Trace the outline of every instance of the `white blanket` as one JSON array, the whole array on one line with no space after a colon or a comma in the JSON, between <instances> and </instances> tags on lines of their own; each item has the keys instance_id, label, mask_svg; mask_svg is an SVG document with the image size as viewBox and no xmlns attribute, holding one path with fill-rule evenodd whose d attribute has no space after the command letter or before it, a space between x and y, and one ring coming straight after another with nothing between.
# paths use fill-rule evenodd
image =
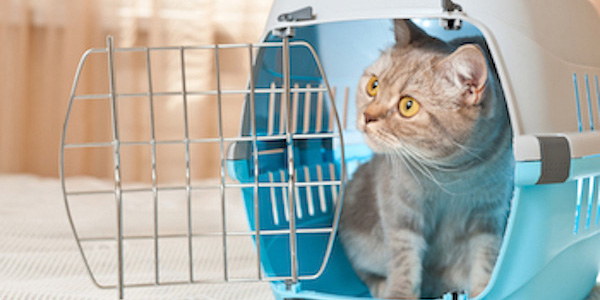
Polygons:
<instances>
[{"instance_id":1,"label":"white blanket","mask_svg":"<svg viewBox=\"0 0 600 300\"><path fill-rule=\"evenodd\" d=\"M117 299L116 289L100 289L94 285L86 270L69 225L59 180L23 175L0 175L0 299ZM125 289L125 299L274 299L268 283L257 283L187 284ZM75 221L82 233L89 237L114 236L116 206L111 195L77 198L72 200ZM193 261L195 279L219 280L223 278L223 263L222 238L194 238ZM125 282L146 282L154 279L154 248L152 240L143 241L127 240L125 244ZM187 238L166 238L160 240L160 280L185 280L189 278L188 247ZM126 235L151 235L153 231L152 193L138 193L124 196L124 227ZM220 200L218 192L194 191L192 204L193 232L215 232L221 229ZM187 231L185 191L160 194L159 215L159 234L181 234ZM114 284L116 276L116 243L112 241L99 242L89 242L84 245L92 267L99 281L108 284ZM229 271L231 277L247 277L256 276L256 259L250 237L228 238ZM247 230L246 222L239 191L227 192L228 230L233 231ZM69 189L112 189L111 183L91 178L78 178L69 182Z\"/></svg>"}]
</instances>

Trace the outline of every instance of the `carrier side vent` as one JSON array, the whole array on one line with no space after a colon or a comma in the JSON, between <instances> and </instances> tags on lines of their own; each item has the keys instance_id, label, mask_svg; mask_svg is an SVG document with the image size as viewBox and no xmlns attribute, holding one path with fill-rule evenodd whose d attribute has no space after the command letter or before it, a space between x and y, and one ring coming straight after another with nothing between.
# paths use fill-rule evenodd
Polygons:
<instances>
[{"instance_id":1,"label":"carrier side vent","mask_svg":"<svg viewBox=\"0 0 600 300\"><path fill-rule=\"evenodd\" d=\"M577 180L576 210L574 217L574 223L573 234L581 233L582 231L587 232L591 226L598 226L600 222L600 207L598 204L598 181L600 178L596 176L592 176L585 178L581 178Z\"/></svg>"},{"instance_id":2,"label":"carrier side vent","mask_svg":"<svg viewBox=\"0 0 600 300\"><path fill-rule=\"evenodd\" d=\"M322 165L304 166L296 170L295 175L298 180L294 193L294 201L296 216L299 220L308 216L312 217L319 214L323 215L330 214L335 204L339 191L340 184L338 171L333 163ZM290 220L288 202L289 204L287 187L283 186L268 186L272 210L273 218L273 223L277 225ZM270 184L283 183L287 181L287 173L283 170L273 172L269 172L266 176Z\"/></svg>"},{"instance_id":3,"label":"carrier side vent","mask_svg":"<svg viewBox=\"0 0 600 300\"><path fill-rule=\"evenodd\" d=\"M308 84L302 86L296 82L291 90L292 120L292 133L296 135L311 138L318 138L318 134L325 138L330 138L335 135L336 121L335 112L330 106L330 101L326 98L328 94L327 88L323 85L312 86ZM284 116L286 116L284 100L274 81L268 88L254 90L268 95L268 102L266 115L261 124L257 124L259 128L263 128L263 132L258 131L259 141L264 136L270 137L277 136L283 137L286 132L286 124ZM247 159L251 152L251 144L247 142L229 144L227 151L227 160L238 160ZM342 130L346 130L348 126L349 93L351 88L345 86L339 94L342 107L337 107L337 111L341 113ZM259 150L259 155L281 154L285 152L285 148ZM331 90L334 100L338 99L337 86L332 86Z\"/></svg>"},{"instance_id":4,"label":"carrier side vent","mask_svg":"<svg viewBox=\"0 0 600 300\"><path fill-rule=\"evenodd\" d=\"M600 89L598 81L598 75L594 75L592 79L588 74L583 74L583 83L585 90L585 97L582 96L580 90L578 73L573 73L572 77L574 89L574 93L577 110L577 127L580 132L587 131L594 131L599 126L598 122L600 122ZM592 86L595 86L595 101L593 100L594 96L592 92ZM597 121L595 123L595 117Z\"/></svg>"},{"instance_id":5,"label":"carrier side vent","mask_svg":"<svg viewBox=\"0 0 600 300\"><path fill-rule=\"evenodd\" d=\"M303 87L296 83L292 89L292 133L299 134L322 133L326 132L333 133L335 120L334 111L328 107L328 101L323 97L328 90L322 85L313 88L309 83ZM272 92L269 98L267 125L267 135L284 134L285 130L284 120L281 116L285 115L285 107L279 94ZM343 129L347 129L347 116L348 110L349 88L345 87L343 95L342 124ZM332 87L332 93L336 98L336 86ZM271 90L275 90L275 84L271 83ZM310 115L314 108L316 113L312 116Z\"/></svg>"}]
</instances>

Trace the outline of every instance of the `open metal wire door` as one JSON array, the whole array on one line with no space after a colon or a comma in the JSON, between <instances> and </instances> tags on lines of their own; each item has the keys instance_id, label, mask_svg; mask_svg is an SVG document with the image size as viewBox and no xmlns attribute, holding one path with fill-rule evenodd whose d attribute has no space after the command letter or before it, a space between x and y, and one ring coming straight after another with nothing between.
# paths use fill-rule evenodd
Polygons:
<instances>
[{"instance_id":1,"label":"open metal wire door","mask_svg":"<svg viewBox=\"0 0 600 300\"><path fill-rule=\"evenodd\" d=\"M93 282L100 288L117 288L122 299L124 287L231 281L285 281L293 284L300 280L318 278L323 271L331 254L341 208L345 177L345 169L342 130L333 95L316 52L310 44L283 37L280 42L244 44L142 48L114 48L112 38L108 36L106 48L90 49L82 56L75 77L64 127L60 155L60 173L66 207L76 241ZM114 189L90 189L82 190L69 183L68 161L71 150L102 149L111 152ZM74 105L85 105L92 102L102 102L109 106L112 139L108 141L72 141L68 138ZM116 53L139 53L145 57L148 91L141 93L118 93L115 57ZM218 135L199 138L190 137L189 97L211 95L217 102ZM182 139L165 139L157 136L154 100L164 96L179 97L183 111L184 135ZM249 53L249 81L245 89L223 88L218 55L225 49L240 49ZM148 147L151 154L149 162L151 182L146 186L125 186L122 179L123 158L121 152L132 146ZM190 90L186 85L192 75L186 73L186 54L196 50L211 51L215 66L216 89ZM185 150L185 184L166 186L158 183L160 168L157 162L157 148L163 145L178 145ZM128 142L119 135L125 126L133 126L131 122L120 122L119 101L137 97L148 99L144 114L127 116L131 118L149 118L150 128L149 139ZM179 91L163 91L153 87L152 53L170 52L179 58L181 73ZM219 177L211 184L193 182L191 174L195 167L189 148L205 143L218 144ZM78 84L87 60L94 56L104 56L108 74L107 92L91 94L78 94ZM226 137L223 133L223 99L227 94L244 96L242 127L237 137ZM236 247L228 244L230 236L249 240L256 258L253 272L237 276L231 272L230 258ZM150 209L132 209L149 220L150 232L130 233L123 230L128 221L126 210L128 194L147 194ZM161 210L170 200L167 192L181 192L184 204L179 209L186 225L179 230L164 233L160 230ZM294 81L294 74L290 70L290 49L304 49L310 56L319 76L310 83ZM247 230L233 230L227 227L229 189L236 189L240 192L247 219ZM193 207L195 201L217 201L220 226L219 230L199 231L194 224L198 218L205 218L206 214L197 214L203 207ZM105 206L114 211L114 215L81 220L78 216L90 197L104 197ZM271 84L255 83L261 78L255 62L261 62L268 51L274 51L275 62L281 70ZM179 260L166 262L162 244L174 240L179 241L178 248L186 249ZM143 253L149 254L141 262L152 276L143 278L127 272L128 260L137 260ZM209 261L220 268L220 275L209 279L198 276L198 260ZM87 223L105 224L108 231L100 232L83 230ZM204 242L203 238L217 238L220 249L215 252L215 243ZM212 197L217 199L197 199L196 191L213 191L210 195L201 193L200 198ZM131 243L144 243L134 252L128 250ZM172 277L173 269L167 266L178 265L181 274Z\"/></svg>"}]
</instances>

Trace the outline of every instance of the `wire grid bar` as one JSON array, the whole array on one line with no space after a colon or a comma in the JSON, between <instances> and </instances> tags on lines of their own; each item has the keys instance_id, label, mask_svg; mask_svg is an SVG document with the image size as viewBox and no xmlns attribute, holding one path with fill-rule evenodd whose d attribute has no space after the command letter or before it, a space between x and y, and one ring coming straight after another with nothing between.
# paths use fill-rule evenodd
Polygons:
<instances>
[{"instance_id":1,"label":"wire grid bar","mask_svg":"<svg viewBox=\"0 0 600 300\"><path fill-rule=\"evenodd\" d=\"M248 231L228 231L227 236L247 236L251 237L271 235L288 235L291 231L288 229L280 229L276 230L268 230ZM299 228L295 230L299 234L307 234L328 233L332 233L332 228ZM80 238L81 243L82 242L114 241L115 237L103 236L97 236L95 237L90 237ZM156 238L152 235L124 235L122 240L148 240ZM194 237L220 237L224 235L223 232L210 232L199 232L191 234ZM187 238L188 234L162 234L157 237L160 238Z\"/></svg>"},{"instance_id":2,"label":"wire grid bar","mask_svg":"<svg viewBox=\"0 0 600 300\"><path fill-rule=\"evenodd\" d=\"M221 138L203 138L205 139L171 140L162 140L140 141L120 141L119 144L123 146L134 145L171 144L185 144L187 143L192 144L211 143L220 142ZM292 134L292 139L296 140L309 139L339 138L339 133L314 133L312 134ZM110 147L114 146L116 142L81 143L65 144L64 149L77 148L87 148ZM271 135L269 136L257 136L256 141L269 141L286 140L285 135ZM255 138L253 137L242 136L244 137L222 138L224 142L252 142Z\"/></svg>"},{"instance_id":3,"label":"wire grid bar","mask_svg":"<svg viewBox=\"0 0 600 300\"><path fill-rule=\"evenodd\" d=\"M226 207L224 186L225 184L225 163L223 139L222 112L221 82L219 58L219 48L217 44L214 50L214 57L217 73L216 71L217 91L218 117L218 129L220 138L219 141L221 167L220 172L221 184L219 190L221 203L222 217L222 228L223 236L222 234L223 254L223 262L224 278L227 282L229 278L227 255L227 238Z\"/></svg>"},{"instance_id":4,"label":"wire grid bar","mask_svg":"<svg viewBox=\"0 0 600 300\"><path fill-rule=\"evenodd\" d=\"M185 146L185 160L186 170L185 174L186 180L187 218L188 261L189 265L189 281L194 282L193 261L193 252L192 229L191 200L191 169L190 154L189 131L188 110L186 80L185 63L183 47L179 51L181 74L181 78L183 102L183 106ZM221 126L221 118L219 120L219 126ZM221 160L223 160L223 155L221 155ZM219 134L222 137L221 131ZM219 112L219 118L220 118L220 110Z\"/></svg>"},{"instance_id":5,"label":"wire grid bar","mask_svg":"<svg viewBox=\"0 0 600 300\"><path fill-rule=\"evenodd\" d=\"M295 119L296 115L292 115L290 96L291 83L290 76L289 38L286 36L283 37L282 60L282 72L284 76L283 83L285 91L284 96L285 101L283 102L285 106L283 118L287 120L287 123L285 127L288 156L287 160L288 178L288 200L289 227L290 231L289 236L290 256L291 282L295 284L298 280L298 273L296 231L296 219L294 193L296 177L294 171L294 157L293 140L291 134L292 126L296 124ZM293 103L297 105L298 100Z\"/></svg>"},{"instance_id":6,"label":"wire grid bar","mask_svg":"<svg viewBox=\"0 0 600 300\"><path fill-rule=\"evenodd\" d=\"M153 242L154 250L154 283L158 284L160 280L159 251L159 246L158 239L159 235L158 214L158 191L157 168L156 134L155 123L153 91L150 53L148 49L146 49L145 53L148 83L150 111L151 142L151 152L152 160L151 162L152 166L151 177L152 181L153 213L153 236L154 244Z\"/></svg>"},{"instance_id":7,"label":"wire grid bar","mask_svg":"<svg viewBox=\"0 0 600 300\"><path fill-rule=\"evenodd\" d=\"M252 142L254 169L254 179L253 198L255 222L255 241L257 256L257 278L261 280L263 276L262 273L261 261L262 253L260 235L260 226L259 193L258 194L259 186L259 165L257 133L256 122L255 92L254 73L253 50L252 46L248 45L249 57L249 65L250 75L249 77L250 93L249 97L250 101L250 112L252 120Z\"/></svg>"},{"instance_id":8,"label":"wire grid bar","mask_svg":"<svg viewBox=\"0 0 600 300\"><path fill-rule=\"evenodd\" d=\"M124 277L123 242L122 238L123 232L122 197L121 191L122 189L121 183L120 156L119 134L116 90L116 84L114 66L114 58L113 54L114 48L112 36L107 38L108 60L109 88L111 93L110 101L111 107L112 131L114 143L113 151L114 161L114 177L115 187L114 192L117 203L116 207L117 209L116 216L117 214L117 254L118 266L117 283L119 287L123 287L124 283ZM124 293L123 288L118 288L119 298L124 298Z\"/></svg>"},{"instance_id":9,"label":"wire grid bar","mask_svg":"<svg viewBox=\"0 0 600 300\"><path fill-rule=\"evenodd\" d=\"M218 90L196 91L190 91L186 92L187 95L192 96L215 95L221 94L222 95L248 94L252 92L252 89L239 89L237 90L224 90L220 92ZM87 95L78 95L74 96L74 100L88 100L105 99L110 97L110 94L91 94ZM292 93L307 92L328 92L327 88L299 87L295 87L290 89ZM259 94L282 93L286 91L282 88L277 88L258 88L253 91L255 94ZM151 93L116 93L117 97L123 98L148 97ZM182 96L183 92L157 92L151 94L154 96Z\"/></svg>"},{"instance_id":10,"label":"wire grid bar","mask_svg":"<svg viewBox=\"0 0 600 300\"><path fill-rule=\"evenodd\" d=\"M122 188L121 190L122 194L147 192L162 191L185 191L188 186L168 186L162 187L154 186L150 188ZM296 187L334 186L341 186L343 181L337 180L324 180L317 182L296 182ZM78 191L66 192L65 194L69 196L81 196L103 194L110 194L114 193L114 190L88 190L84 191ZM287 187L287 182L258 182L258 187L262 188ZM224 188L251 188L257 186L253 183L225 183ZM198 185L196 186L192 185L191 190L201 190L220 189L222 185Z\"/></svg>"},{"instance_id":11,"label":"wire grid bar","mask_svg":"<svg viewBox=\"0 0 600 300\"><path fill-rule=\"evenodd\" d=\"M293 283L303 279L315 279L322 273L331 253L334 237L338 224L344 187L345 171L342 129L334 101L334 97L315 51L310 44L303 42L290 42L286 36L282 42L268 43L197 46L114 48L112 37L107 37L107 48L91 49L84 53L77 68L63 130L60 155L60 174L66 208L71 226L86 267L94 283L101 288L117 288L122 299L124 287L211 282L194 278L193 256L194 252L193 238L223 236L223 280L228 282L265 280L270 281L286 280ZM115 189L109 190L68 191L66 186L64 165L65 149L93 148L113 147ZM294 141L310 139L339 139L341 150L340 176L336 179L315 181L297 182L294 158ZM110 99L113 139L109 142L77 143L66 143L66 136L73 100L91 100ZM94 195L114 193L117 204L117 231L115 237L97 236L85 237L79 235L69 204L69 197ZM333 223L331 227L319 228L296 228L295 196L298 188L322 187L327 186L339 188L339 192L334 193ZM117 103L118 98L149 97L150 141L122 141L119 136ZM290 105L292 95L296 96L302 92L309 96L314 92L322 102L324 92L329 94L331 120L327 132L308 133L306 128L300 132L294 132L297 109ZM217 95L219 138L190 139L187 105L187 97L196 95ZM151 149L151 174L152 188L122 188L120 147L132 145L149 145ZM126 283L124 279L123 244L124 240L153 240L154 274L152 282L144 283ZM114 54L118 52L142 52L145 56L148 86L148 91L141 93L117 93ZM149 235L123 235L122 194L152 192L153 233ZM155 96L181 96L183 101L184 140L156 140L154 101ZM200 186L191 184L190 144L218 142L220 146L220 184ZM222 226L221 232L194 232L192 228L191 191L213 189L220 191ZM213 49L216 68L217 90L188 91L186 85L185 52L194 49ZM287 203L290 226L286 229L268 230L260 228L258 188L288 188ZM187 232L183 234L159 234L158 226L159 212L158 200L160 191L186 191ZM116 241L118 246L118 279L115 285L100 284L95 276L81 243L109 241ZM225 188L252 188L255 218L254 231L227 231ZM184 144L186 153L186 186L159 186L157 171L157 144ZM219 60L219 49L246 48L249 53L250 77L248 89L222 90ZM254 237L257 255L256 278L233 278L228 275L227 235ZM188 279L184 281L162 281L160 272L159 239L186 238L188 246ZM246 94L251 113L251 135L229 138L223 137L222 94ZM291 274L287 276L266 276L261 269L261 252L260 236L288 235L290 240L290 260ZM152 84L151 55L153 51L178 51L181 65L181 91L167 92L155 92ZM280 182L259 182L259 160L258 141L286 141L286 149L280 149L288 154L288 179ZM225 179L225 142L252 142L254 183L228 183ZM299 276L297 267L296 240L297 234L318 234L329 233L326 253L320 268L315 274ZM280 48L282 52L282 64L284 80L283 87L254 88L254 51L261 48ZM76 95L81 70L88 56L96 53L104 53L108 55L109 94ZM255 94L281 95L282 112L287 123L284 132L261 135L257 134L255 99ZM291 47L304 47L310 51L321 74L324 85L316 87L291 86L289 64ZM344 107L348 106L345 98Z\"/></svg>"}]
</instances>

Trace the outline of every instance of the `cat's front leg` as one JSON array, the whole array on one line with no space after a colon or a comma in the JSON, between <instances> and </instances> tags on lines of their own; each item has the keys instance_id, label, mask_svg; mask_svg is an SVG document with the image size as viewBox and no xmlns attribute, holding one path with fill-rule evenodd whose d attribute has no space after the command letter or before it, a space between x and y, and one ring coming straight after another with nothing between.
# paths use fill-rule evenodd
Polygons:
<instances>
[{"instance_id":1,"label":"cat's front leg","mask_svg":"<svg viewBox=\"0 0 600 300\"><path fill-rule=\"evenodd\" d=\"M387 234L386 239L387 249L389 249L390 260L389 260L386 284L383 296L385 298L408 299L419 299L421 285L422 271L422 260L426 243L422 235L411 230L407 229L399 229Z\"/></svg>"},{"instance_id":2,"label":"cat's front leg","mask_svg":"<svg viewBox=\"0 0 600 300\"><path fill-rule=\"evenodd\" d=\"M490 233L479 233L470 238L469 243L471 254L471 268L469 276L470 289L469 296L474 297L483 292L488 283L493 271L499 250L500 242L500 237Z\"/></svg>"}]
</instances>

